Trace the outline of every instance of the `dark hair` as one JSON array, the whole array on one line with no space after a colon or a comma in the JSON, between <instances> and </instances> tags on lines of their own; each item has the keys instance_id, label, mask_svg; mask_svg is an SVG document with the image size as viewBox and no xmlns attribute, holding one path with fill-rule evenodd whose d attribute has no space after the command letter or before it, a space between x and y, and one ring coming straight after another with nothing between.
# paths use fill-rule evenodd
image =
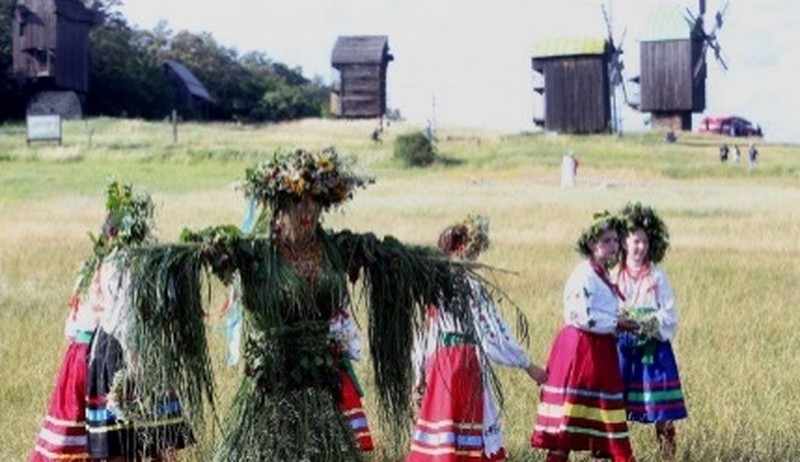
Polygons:
<instances>
[{"instance_id":1,"label":"dark hair","mask_svg":"<svg viewBox=\"0 0 800 462\"><path fill-rule=\"evenodd\" d=\"M576 251L583 256L588 258L592 256L591 244L596 241L604 232L610 230L615 231L619 235L623 234L624 227L621 219L604 209L604 211L593 214L593 221L591 226L584 230L578 239L576 245Z\"/></svg>"},{"instance_id":2,"label":"dark hair","mask_svg":"<svg viewBox=\"0 0 800 462\"><path fill-rule=\"evenodd\" d=\"M669 233L666 226L654 209L638 202L634 203L629 203L622 209L621 214L624 225L623 237L641 228L648 237L648 253L647 257L650 262L657 264L663 259L669 246Z\"/></svg>"},{"instance_id":3,"label":"dark hair","mask_svg":"<svg viewBox=\"0 0 800 462\"><path fill-rule=\"evenodd\" d=\"M466 245L468 238L468 230L466 226L461 224L453 225L446 228L441 232L438 241L438 246L441 251L447 255L451 254L460 247Z\"/></svg>"}]
</instances>

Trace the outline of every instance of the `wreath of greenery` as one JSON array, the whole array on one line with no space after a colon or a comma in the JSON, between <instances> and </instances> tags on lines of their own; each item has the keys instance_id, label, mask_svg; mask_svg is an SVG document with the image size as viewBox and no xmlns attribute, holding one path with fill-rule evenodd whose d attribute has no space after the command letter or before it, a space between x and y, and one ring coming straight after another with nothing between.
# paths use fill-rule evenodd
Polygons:
<instances>
[{"instance_id":1,"label":"wreath of greenery","mask_svg":"<svg viewBox=\"0 0 800 462\"><path fill-rule=\"evenodd\" d=\"M342 203L351 198L355 189L374 182L372 178L356 173L353 168L354 160L339 154L333 146L318 152L301 149L277 149L272 158L246 170L243 188L247 197L256 199L260 204L274 209L287 200L298 200L309 194L325 210Z\"/></svg>"},{"instance_id":2,"label":"wreath of greenery","mask_svg":"<svg viewBox=\"0 0 800 462\"><path fill-rule=\"evenodd\" d=\"M93 247L92 255L85 261L80 272L78 284L78 291L86 290L97 266L105 256L117 249L128 248L152 242L151 234L154 205L149 194L143 191L134 191L132 184L113 179L108 182L106 189L106 219L103 225L103 230L99 235L89 234Z\"/></svg>"},{"instance_id":3,"label":"wreath of greenery","mask_svg":"<svg viewBox=\"0 0 800 462\"><path fill-rule=\"evenodd\" d=\"M596 241L602 233L608 230L615 230L621 236L624 231L624 223L620 218L612 214L607 210L593 214L593 221L591 225L583 231L576 243L576 251L583 256L587 258L592 257L591 243Z\"/></svg>"},{"instance_id":4,"label":"wreath of greenery","mask_svg":"<svg viewBox=\"0 0 800 462\"><path fill-rule=\"evenodd\" d=\"M649 242L648 255L648 260L654 264L658 264L664 257L669 247L669 233L665 224L653 208L644 205L639 202L634 203L628 203L620 212L624 225L624 236L638 229L642 229L648 237Z\"/></svg>"}]
</instances>

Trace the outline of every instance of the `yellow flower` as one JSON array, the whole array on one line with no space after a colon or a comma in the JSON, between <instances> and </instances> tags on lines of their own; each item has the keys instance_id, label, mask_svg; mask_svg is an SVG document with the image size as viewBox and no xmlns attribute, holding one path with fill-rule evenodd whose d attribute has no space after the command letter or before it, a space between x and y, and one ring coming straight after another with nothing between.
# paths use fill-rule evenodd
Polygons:
<instances>
[{"instance_id":1,"label":"yellow flower","mask_svg":"<svg viewBox=\"0 0 800 462\"><path fill-rule=\"evenodd\" d=\"M331 171L333 169L334 165L332 160L327 156L321 156L317 161L317 167L321 170L325 172Z\"/></svg>"},{"instance_id":2,"label":"yellow flower","mask_svg":"<svg viewBox=\"0 0 800 462\"><path fill-rule=\"evenodd\" d=\"M297 195L301 195L303 193L305 186L305 180L299 176L290 180L289 187L292 192Z\"/></svg>"}]
</instances>

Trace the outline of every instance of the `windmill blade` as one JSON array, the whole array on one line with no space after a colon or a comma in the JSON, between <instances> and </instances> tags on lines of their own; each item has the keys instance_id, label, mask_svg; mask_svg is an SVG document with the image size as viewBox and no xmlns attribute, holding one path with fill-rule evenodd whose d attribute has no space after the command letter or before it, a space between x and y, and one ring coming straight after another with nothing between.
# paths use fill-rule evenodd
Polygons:
<instances>
[{"instance_id":1,"label":"windmill blade","mask_svg":"<svg viewBox=\"0 0 800 462\"><path fill-rule=\"evenodd\" d=\"M694 68L694 78L698 78L702 70L706 60L705 56L710 43L709 40L704 40L702 48L697 62Z\"/></svg>"},{"instance_id":2,"label":"windmill blade","mask_svg":"<svg viewBox=\"0 0 800 462\"><path fill-rule=\"evenodd\" d=\"M601 8L606 26L608 36L608 40L612 47L615 48L613 37L613 32L610 17L606 9L605 4L601 4Z\"/></svg>"},{"instance_id":3,"label":"windmill blade","mask_svg":"<svg viewBox=\"0 0 800 462\"><path fill-rule=\"evenodd\" d=\"M715 39L714 41L709 42L709 46L714 50L715 57L725 71L729 70L728 69L727 65L724 60L722 56L722 51L720 45Z\"/></svg>"}]
</instances>

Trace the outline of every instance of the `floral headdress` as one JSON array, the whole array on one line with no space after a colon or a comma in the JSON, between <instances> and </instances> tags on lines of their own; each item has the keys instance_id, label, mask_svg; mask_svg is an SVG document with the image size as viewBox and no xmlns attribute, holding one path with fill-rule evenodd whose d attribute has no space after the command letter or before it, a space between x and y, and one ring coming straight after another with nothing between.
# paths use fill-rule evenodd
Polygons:
<instances>
[{"instance_id":1,"label":"floral headdress","mask_svg":"<svg viewBox=\"0 0 800 462\"><path fill-rule=\"evenodd\" d=\"M467 230L467 241L466 245L465 256L470 259L476 258L479 254L488 249L490 245L490 241L488 233L489 229L489 218L481 214L474 215L470 214L461 224L465 226Z\"/></svg>"},{"instance_id":2,"label":"floral headdress","mask_svg":"<svg viewBox=\"0 0 800 462\"><path fill-rule=\"evenodd\" d=\"M109 181L106 188L106 217L101 234L97 237L90 233L90 237L93 243L93 254L85 261L81 271L77 287L79 291L85 289L89 283L96 267L103 258L115 249L126 248L145 244L153 240L151 234L154 205L149 194L143 191L134 191L132 186L114 179Z\"/></svg>"},{"instance_id":3,"label":"floral headdress","mask_svg":"<svg viewBox=\"0 0 800 462\"><path fill-rule=\"evenodd\" d=\"M650 262L657 264L663 259L669 247L669 233L666 226L653 208L644 205L638 202L627 204L620 213L624 223L624 234L631 233L638 229L642 229L648 237L649 244L647 257Z\"/></svg>"},{"instance_id":4,"label":"floral headdress","mask_svg":"<svg viewBox=\"0 0 800 462\"><path fill-rule=\"evenodd\" d=\"M373 182L372 178L356 174L352 167L352 159L344 159L332 146L319 152L314 152L302 149L288 150L278 149L271 159L263 162L252 168L247 169L243 186L246 196L256 200L262 205L273 209L289 200L298 200L308 195L324 209L338 205L351 198L355 189Z\"/></svg>"},{"instance_id":5,"label":"floral headdress","mask_svg":"<svg viewBox=\"0 0 800 462\"><path fill-rule=\"evenodd\" d=\"M621 219L605 209L604 211L593 214L593 221L592 225L583 231L576 243L576 251L587 258L592 256L592 251L589 245L598 239L602 233L608 230L614 230L621 234L624 232L624 225Z\"/></svg>"}]
</instances>

